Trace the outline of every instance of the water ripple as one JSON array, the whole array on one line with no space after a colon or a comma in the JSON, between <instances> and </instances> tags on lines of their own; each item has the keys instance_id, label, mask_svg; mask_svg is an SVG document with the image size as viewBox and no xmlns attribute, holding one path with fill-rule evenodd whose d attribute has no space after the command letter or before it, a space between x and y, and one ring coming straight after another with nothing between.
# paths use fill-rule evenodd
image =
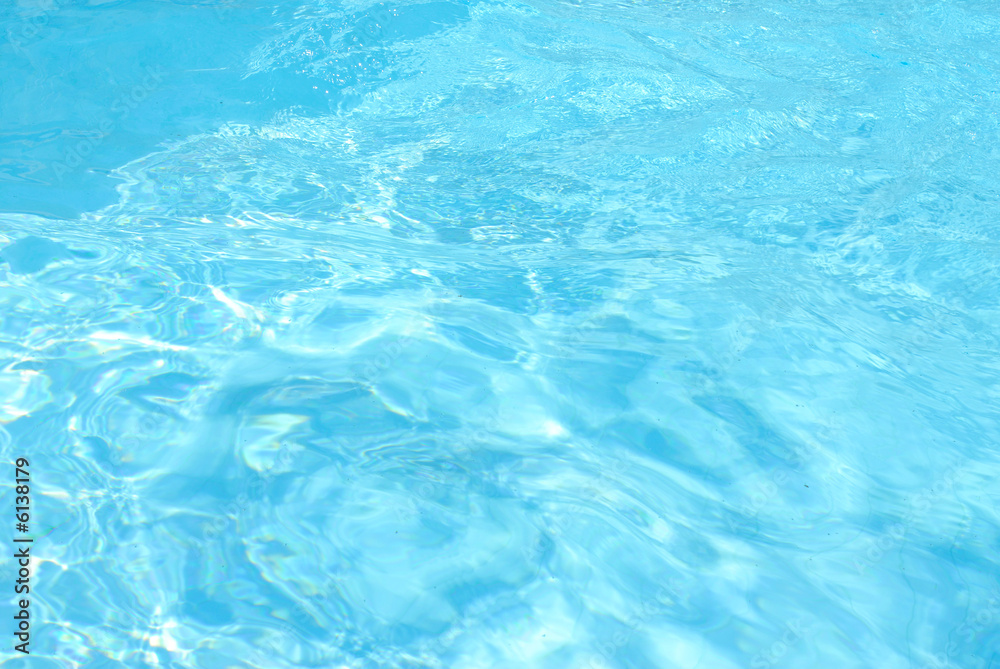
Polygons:
<instances>
[{"instance_id":1,"label":"water ripple","mask_svg":"<svg viewBox=\"0 0 1000 669\"><path fill-rule=\"evenodd\" d=\"M993 558L1000 504L989 486L997 475L997 245L995 15L986 4L679 3L667 8L621 0L362 4L309 0L248 8L238 3L160 2L154 36L127 3L19 8L1 13L16 101L1 111L0 195L0 454L33 460L37 666L110 667L861 667L990 666L997 616ZM144 69L160 62L163 80L131 98ZM73 75L51 74L81 44L91 44Z\"/></svg>"}]
</instances>

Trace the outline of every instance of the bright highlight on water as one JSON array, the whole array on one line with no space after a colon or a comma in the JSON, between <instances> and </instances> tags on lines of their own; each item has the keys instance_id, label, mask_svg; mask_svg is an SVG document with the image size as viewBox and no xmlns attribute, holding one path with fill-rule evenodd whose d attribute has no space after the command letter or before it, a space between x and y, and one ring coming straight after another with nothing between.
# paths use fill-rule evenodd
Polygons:
<instances>
[{"instance_id":1,"label":"bright highlight on water","mask_svg":"<svg viewBox=\"0 0 1000 669\"><path fill-rule=\"evenodd\" d=\"M6 534L0 658L10 669L523 669L997 669L1000 665L1000 428L1000 185L1000 15L994 2L945 2L452 0L369 4L352 0L23 0L0 7L0 450Z\"/></svg>"}]
</instances>

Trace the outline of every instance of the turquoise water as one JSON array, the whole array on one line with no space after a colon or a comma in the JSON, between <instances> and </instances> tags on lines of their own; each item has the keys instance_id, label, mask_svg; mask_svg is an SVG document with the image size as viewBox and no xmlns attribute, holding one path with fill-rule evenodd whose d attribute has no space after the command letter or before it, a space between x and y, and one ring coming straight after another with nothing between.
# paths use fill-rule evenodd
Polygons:
<instances>
[{"instance_id":1,"label":"turquoise water","mask_svg":"<svg viewBox=\"0 0 1000 669\"><path fill-rule=\"evenodd\" d=\"M554 0L403 3L20 0L0 9L0 449L5 461L29 457L33 481L32 656L1 647L4 668L708 668L1000 668L999 463L1000 127L1000 18L995 3L968 1L575 2ZM5 508L15 505L11 480L3 479Z\"/></svg>"}]
</instances>

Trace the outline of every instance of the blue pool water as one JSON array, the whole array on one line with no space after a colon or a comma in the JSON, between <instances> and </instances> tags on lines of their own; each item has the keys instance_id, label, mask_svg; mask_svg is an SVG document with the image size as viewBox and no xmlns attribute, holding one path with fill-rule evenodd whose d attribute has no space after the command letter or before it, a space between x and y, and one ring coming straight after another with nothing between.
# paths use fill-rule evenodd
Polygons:
<instances>
[{"instance_id":1,"label":"blue pool water","mask_svg":"<svg viewBox=\"0 0 1000 669\"><path fill-rule=\"evenodd\" d=\"M1000 14L990 1L444 0L374 4L353 0L18 0L0 8L0 455L32 462L32 655L22 655L2 625L4 668L444 668L647 669L1000 667L1000 428L1000 207ZM13 537L13 472L0 481ZM12 587L15 564L7 557L2 588ZM13 598L0 614L12 630Z\"/></svg>"}]
</instances>

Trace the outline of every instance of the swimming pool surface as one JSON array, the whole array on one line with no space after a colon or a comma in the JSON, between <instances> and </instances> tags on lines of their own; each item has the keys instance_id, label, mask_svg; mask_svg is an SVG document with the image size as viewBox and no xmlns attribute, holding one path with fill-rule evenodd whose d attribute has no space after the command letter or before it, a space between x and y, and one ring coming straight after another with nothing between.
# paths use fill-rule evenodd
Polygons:
<instances>
[{"instance_id":1,"label":"swimming pool surface","mask_svg":"<svg viewBox=\"0 0 1000 669\"><path fill-rule=\"evenodd\" d=\"M0 8L0 456L32 461L31 656L13 650L14 563L5 542L2 665L6 668L467 669L1000 668L1000 354L1000 13L995 2L970 0L440 1L373 4L359 1L18 0ZM12 470L3 476L4 534L14 536Z\"/></svg>"}]
</instances>

